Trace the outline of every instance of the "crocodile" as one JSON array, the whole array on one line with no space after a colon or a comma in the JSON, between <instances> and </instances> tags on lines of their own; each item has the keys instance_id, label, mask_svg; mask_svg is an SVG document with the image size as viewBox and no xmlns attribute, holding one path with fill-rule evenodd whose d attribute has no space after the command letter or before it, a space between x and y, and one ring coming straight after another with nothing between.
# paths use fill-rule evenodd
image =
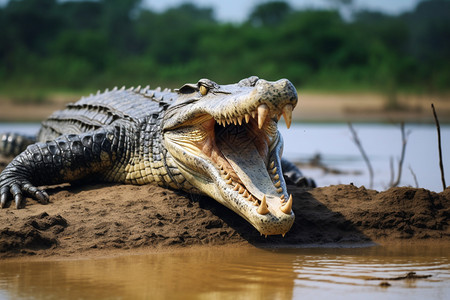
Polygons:
<instances>
[{"instance_id":1,"label":"crocodile","mask_svg":"<svg viewBox=\"0 0 450 300\"><path fill-rule=\"evenodd\" d=\"M293 200L286 187L286 180L290 180L299 185L314 185L313 181L305 178L294 164L282 158L283 140L276 125L283 115L288 129L291 124L292 112L298 101L297 91L288 79L282 79L272 82L253 76L234 84L220 85L210 79L202 79L193 84L188 83L175 90L145 87L113 89L83 97L77 102L68 104L65 109L53 113L47 120L43 121L36 138L10 134L3 134L0 149L5 155L20 152L6 167L0 175L0 197L2 209L14 201L16 208L24 207L27 195L45 205L49 200L49 196L43 187L55 184L87 180L141 185L155 183L163 187L182 190L188 193L207 195L240 215L263 235L285 235L291 227L295 217L292 208Z\"/></svg>"}]
</instances>

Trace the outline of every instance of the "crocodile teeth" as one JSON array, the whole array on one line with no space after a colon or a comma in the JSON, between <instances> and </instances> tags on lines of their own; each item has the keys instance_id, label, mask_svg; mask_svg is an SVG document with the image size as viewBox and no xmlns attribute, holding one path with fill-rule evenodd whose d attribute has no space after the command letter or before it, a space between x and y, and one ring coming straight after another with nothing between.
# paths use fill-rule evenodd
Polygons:
<instances>
[{"instance_id":1,"label":"crocodile teeth","mask_svg":"<svg viewBox=\"0 0 450 300\"><path fill-rule=\"evenodd\" d=\"M234 191L238 191L240 188L241 187L240 184L236 184L236 185L233 189Z\"/></svg>"},{"instance_id":2,"label":"crocodile teeth","mask_svg":"<svg viewBox=\"0 0 450 300\"><path fill-rule=\"evenodd\" d=\"M239 125L242 125L243 117L241 116L240 115L237 119Z\"/></svg>"},{"instance_id":3,"label":"crocodile teeth","mask_svg":"<svg viewBox=\"0 0 450 300\"><path fill-rule=\"evenodd\" d=\"M277 189L278 194L279 193L282 193L283 192L283 188L281 187ZM283 194L283 196L284 196L284 195Z\"/></svg>"},{"instance_id":4,"label":"crocodile teeth","mask_svg":"<svg viewBox=\"0 0 450 300\"><path fill-rule=\"evenodd\" d=\"M292 118L292 112L293 108L292 104L288 104L284 106L282 111L286 124L287 128L289 129L291 124Z\"/></svg>"},{"instance_id":5,"label":"crocodile teeth","mask_svg":"<svg viewBox=\"0 0 450 300\"><path fill-rule=\"evenodd\" d=\"M249 194L247 190L245 190L243 194L243 197L248 198Z\"/></svg>"},{"instance_id":6,"label":"crocodile teeth","mask_svg":"<svg viewBox=\"0 0 450 300\"><path fill-rule=\"evenodd\" d=\"M279 198L283 200L285 199L285 195L284 194Z\"/></svg>"},{"instance_id":7,"label":"crocodile teeth","mask_svg":"<svg viewBox=\"0 0 450 300\"><path fill-rule=\"evenodd\" d=\"M250 119L250 115L249 114L245 114L245 119L246 123L249 123Z\"/></svg>"},{"instance_id":8,"label":"crocodile teeth","mask_svg":"<svg viewBox=\"0 0 450 300\"><path fill-rule=\"evenodd\" d=\"M273 169L275 165L275 162L273 161L271 162L269 167L271 168L269 169Z\"/></svg>"},{"instance_id":9,"label":"crocodile teeth","mask_svg":"<svg viewBox=\"0 0 450 300\"><path fill-rule=\"evenodd\" d=\"M263 126L266 118L269 112L269 110L266 104L262 104L258 106L258 127L260 130Z\"/></svg>"},{"instance_id":10,"label":"crocodile teeth","mask_svg":"<svg viewBox=\"0 0 450 300\"><path fill-rule=\"evenodd\" d=\"M275 180L279 180L279 175L277 174L272 178Z\"/></svg>"},{"instance_id":11,"label":"crocodile teeth","mask_svg":"<svg viewBox=\"0 0 450 300\"><path fill-rule=\"evenodd\" d=\"M290 215L292 210L292 204L293 202L292 195L290 195L289 199L284 205L280 206L280 209L283 213L288 214Z\"/></svg>"},{"instance_id":12,"label":"crocodile teeth","mask_svg":"<svg viewBox=\"0 0 450 300\"><path fill-rule=\"evenodd\" d=\"M272 174L276 174L277 170L277 169L275 166L272 170Z\"/></svg>"},{"instance_id":13,"label":"crocodile teeth","mask_svg":"<svg viewBox=\"0 0 450 300\"><path fill-rule=\"evenodd\" d=\"M227 180L231 178L231 174L229 172L227 175L226 173L224 179Z\"/></svg>"},{"instance_id":14,"label":"crocodile teeth","mask_svg":"<svg viewBox=\"0 0 450 300\"><path fill-rule=\"evenodd\" d=\"M246 191L247 190L243 187L241 185L238 192L240 193L238 194L243 194L245 190Z\"/></svg>"},{"instance_id":15,"label":"crocodile teeth","mask_svg":"<svg viewBox=\"0 0 450 300\"><path fill-rule=\"evenodd\" d=\"M262 201L261 199L261 203L257 210L258 213L262 215L264 215L268 213L269 213L269 211L267 207L266 198L264 194Z\"/></svg>"},{"instance_id":16,"label":"crocodile teeth","mask_svg":"<svg viewBox=\"0 0 450 300\"><path fill-rule=\"evenodd\" d=\"M231 178L229 179L225 182L229 185L233 184L232 183L232 179Z\"/></svg>"},{"instance_id":17,"label":"crocodile teeth","mask_svg":"<svg viewBox=\"0 0 450 300\"><path fill-rule=\"evenodd\" d=\"M274 185L277 189L278 188L281 186L281 181L276 182Z\"/></svg>"}]
</instances>

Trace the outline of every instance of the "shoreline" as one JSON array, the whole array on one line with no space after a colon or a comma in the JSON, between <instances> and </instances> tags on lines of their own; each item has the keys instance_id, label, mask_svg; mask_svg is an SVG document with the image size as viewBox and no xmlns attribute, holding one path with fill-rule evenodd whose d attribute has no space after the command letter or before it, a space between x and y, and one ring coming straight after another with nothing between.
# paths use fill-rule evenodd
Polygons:
<instances>
[{"instance_id":1,"label":"shoreline","mask_svg":"<svg viewBox=\"0 0 450 300\"><path fill-rule=\"evenodd\" d=\"M398 95L398 109L386 109L386 99L384 95L373 93L339 93L335 94L323 93L303 93L299 90L299 102L293 113L293 122L366 122L403 122L426 123L435 123L431 109L431 102L435 105L439 119L442 124L450 122L450 95L433 96L419 95ZM45 119L53 112L64 108L67 103L78 101L78 97L72 95L66 96L57 95L40 104L32 103L16 103L0 95L0 122L39 122Z\"/></svg>"}]
</instances>

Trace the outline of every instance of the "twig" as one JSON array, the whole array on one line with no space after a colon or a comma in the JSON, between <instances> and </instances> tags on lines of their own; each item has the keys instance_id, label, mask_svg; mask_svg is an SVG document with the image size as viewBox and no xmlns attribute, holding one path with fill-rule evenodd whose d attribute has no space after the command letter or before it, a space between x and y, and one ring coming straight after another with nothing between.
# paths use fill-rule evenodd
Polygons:
<instances>
[{"instance_id":1,"label":"twig","mask_svg":"<svg viewBox=\"0 0 450 300\"><path fill-rule=\"evenodd\" d=\"M394 161L393 157L390 157L389 164L390 162L390 176L389 187L392 187L394 180L395 175L394 166Z\"/></svg>"},{"instance_id":2,"label":"twig","mask_svg":"<svg viewBox=\"0 0 450 300\"><path fill-rule=\"evenodd\" d=\"M405 126L403 121L401 124L402 145L402 147L401 154L398 166L398 175L396 181L391 184L391 187L395 187L399 185L402 173L402 167L404 160L406 150L407 140L407 136L405 132Z\"/></svg>"},{"instance_id":3,"label":"twig","mask_svg":"<svg viewBox=\"0 0 450 300\"><path fill-rule=\"evenodd\" d=\"M447 189L446 188L446 185L445 180L443 163L442 154L441 140L440 127L437 115L435 109L433 102L431 105L435 121L437 130L438 137L438 141L439 159L439 163L441 174L441 178L443 186L443 190Z\"/></svg>"},{"instance_id":4,"label":"twig","mask_svg":"<svg viewBox=\"0 0 450 300\"><path fill-rule=\"evenodd\" d=\"M418 181L416 175L413 170L411 166L409 166L409 169L413 177L415 183L415 187L418 188L419 186Z\"/></svg>"},{"instance_id":5,"label":"twig","mask_svg":"<svg viewBox=\"0 0 450 300\"><path fill-rule=\"evenodd\" d=\"M361 153L365 162L366 162L369 171L370 181L370 187L372 190L373 186L373 180L374 176L373 169L371 165L370 161L366 153L363 148L359 138L351 123L349 121L348 125L352 134L353 138L353 140Z\"/></svg>"}]
</instances>

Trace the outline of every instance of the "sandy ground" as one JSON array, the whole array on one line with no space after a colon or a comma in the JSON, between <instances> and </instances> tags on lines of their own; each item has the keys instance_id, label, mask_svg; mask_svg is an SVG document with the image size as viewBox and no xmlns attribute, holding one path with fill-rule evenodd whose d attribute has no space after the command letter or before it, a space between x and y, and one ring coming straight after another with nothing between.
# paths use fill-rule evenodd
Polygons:
<instances>
[{"instance_id":1,"label":"sandy ground","mask_svg":"<svg viewBox=\"0 0 450 300\"><path fill-rule=\"evenodd\" d=\"M294 121L315 122L404 122L434 122L430 106L433 102L438 114L439 120L446 123L450 123L450 95L425 96L409 95L402 95L398 96L398 104L403 109L393 110L386 110L386 96L377 94L352 93L342 94L320 94L308 93L304 94L299 90L299 102L294 111L293 117ZM6 122L29 121L38 122L47 118L53 111L64 108L66 103L78 101L78 97L74 96L55 95L48 98L47 101L41 104L19 104L5 98L0 95L0 121Z\"/></svg>"},{"instance_id":2,"label":"sandy ground","mask_svg":"<svg viewBox=\"0 0 450 300\"><path fill-rule=\"evenodd\" d=\"M142 186L99 184L89 184L81 186L65 186L48 188L52 203L44 206L30 199L24 209L16 210L13 205L0 211L0 258L58 258L96 256L106 256L112 254L130 254L202 246L218 246L223 245L269 247L293 247L358 245L403 243L450 243L450 188L438 194L424 189L406 188L395 188L380 192L350 185L341 185L317 188L309 190L288 186L295 199L293 208L296 218L294 225L284 238L280 236L263 237L243 219L208 197L187 194L150 185Z\"/></svg>"}]
</instances>

